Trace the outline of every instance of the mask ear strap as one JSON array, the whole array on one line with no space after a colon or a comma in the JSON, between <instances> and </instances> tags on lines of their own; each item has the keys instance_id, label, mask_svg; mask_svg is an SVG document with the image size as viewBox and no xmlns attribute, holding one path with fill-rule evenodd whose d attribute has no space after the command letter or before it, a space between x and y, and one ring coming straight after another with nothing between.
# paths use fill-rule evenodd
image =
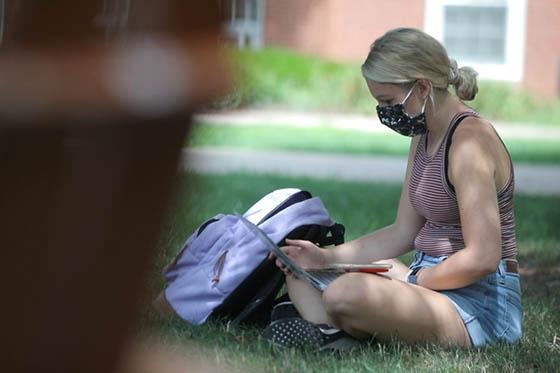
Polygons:
<instances>
[{"instance_id":1,"label":"mask ear strap","mask_svg":"<svg viewBox=\"0 0 560 373\"><path fill-rule=\"evenodd\" d=\"M425 112L425 110L428 100L429 96L427 96L423 104L422 108L422 112Z\"/></svg>"},{"instance_id":2,"label":"mask ear strap","mask_svg":"<svg viewBox=\"0 0 560 373\"><path fill-rule=\"evenodd\" d=\"M413 90L416 85L416 82L415 82L405 97L402 101L401 104L404 104L410 96L412 94Z\"/></svg>"},{"instance_id":3,"label":"mask ear strap","mask_svg":"<svg viewBox=\"0 0 560 373\"><path fill-rule=\"evenodd\" d=\"M431 96L429 93L425 100L422 107L422 112L425 112L425 109L429 98L431 98ZM432 90L431 81L430 83L430 90Z\"/></svg>"}]
</instances>

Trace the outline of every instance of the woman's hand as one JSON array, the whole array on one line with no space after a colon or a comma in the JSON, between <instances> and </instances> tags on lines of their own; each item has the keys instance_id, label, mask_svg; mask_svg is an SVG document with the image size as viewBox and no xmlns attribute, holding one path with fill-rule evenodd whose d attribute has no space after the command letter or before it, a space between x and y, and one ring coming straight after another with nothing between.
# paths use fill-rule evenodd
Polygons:
<instances>
[{"instance_id":1,"label":"woman's hand","mask_svg":"<svg viewBox=\"0 0 560 373\"><path fill-rule=\"evenodd\" d=\"M287 246L284 246L280 248L291 260L304 269L311 268L320 268L329 264L329 260L327 256L327 252L328 250L320 248L311 242L303 240L294 240L286 239ZM275 264L287 275L291 273L281 261L277 259Z\"/></svg>"}]
</instances>

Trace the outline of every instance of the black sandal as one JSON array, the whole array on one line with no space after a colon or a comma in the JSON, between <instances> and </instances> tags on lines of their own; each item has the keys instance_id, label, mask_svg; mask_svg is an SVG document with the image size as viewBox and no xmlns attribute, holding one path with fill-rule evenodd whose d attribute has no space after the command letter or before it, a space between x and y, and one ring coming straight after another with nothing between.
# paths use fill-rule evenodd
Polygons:
<instances>
[{"instance_id":1,"label":"black sandal","mask_svg":"<svg viewBox=\"0 0 560 373\"><path fill-rule=\"evenodd\" d=\"M271 312L270 320L272 324L272 322L287 318L301 318L299 313L291 301L288 300L277 304L274 306Z\"/></svg>"},{"instance_id":2,"label":"black sandal","mask_svg":"<svg viewBox=\"0 0 560 373\"><path fill-rule=\"evenodd\" d=\"M289 317L275 320L265 329L265 337L271 344L278 347L295 348L311 348L320 351L328 350L333 351L347 351L355 348L361 345L361 341L351 336L342 330L330 326L326 324L316 324L298 317Z\"/></svg>"}]
</instances>

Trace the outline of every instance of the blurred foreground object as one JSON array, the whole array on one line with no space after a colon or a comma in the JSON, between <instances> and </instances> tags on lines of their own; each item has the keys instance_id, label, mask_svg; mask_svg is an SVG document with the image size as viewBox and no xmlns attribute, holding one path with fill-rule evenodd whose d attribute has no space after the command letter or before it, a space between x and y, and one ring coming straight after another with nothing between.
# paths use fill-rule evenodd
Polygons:
<instances>
[{"instance_id":1,"label":"blurred foreground object","mask_svg":"<svg viewBox=\"0 0 560 373\"><path fill-rule=\"evenodd\" d=\"M148 339L149 340L135 341L128 346L124 351L121 357L120 367L115 371L118 373L185 373L189 372L204 373L221 373L227 371L203 359L204 353L193 347L188 348L175 346Z\"/></svg>"},{"instance_id":2,"label":"blurred foreground object","mask_svg":"<svg viewBox=\"0 0 560 373\"><path fill-rule=\"evenodd\" d=\"M0 370L6 372L113 372L136 319L146 275L173 189L181 149L184 143L193 110L224 90L227 76L220 48L221 23L217 3L167 0L84 0L79 2L64 0L5 0L3 4L2 47L0 52L0 246L2 257L1 293L4 300L2 310L2 355Z\"/></svg>"}]
</instances>

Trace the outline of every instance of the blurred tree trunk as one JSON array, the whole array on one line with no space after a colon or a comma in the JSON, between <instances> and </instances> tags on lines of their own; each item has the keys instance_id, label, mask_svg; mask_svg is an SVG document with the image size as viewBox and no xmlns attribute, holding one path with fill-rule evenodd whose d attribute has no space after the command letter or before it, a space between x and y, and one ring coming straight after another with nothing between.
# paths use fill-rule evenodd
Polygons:
<instances>
[{"instance_id":1,"label":"blurred tree trunk","mask_svg":"<svg viewBox=\"0 0 560 373\"><path fill-rule=\"evenodd\" d=\"M0 245L4 268L1 273L3 357L0 369L4 372L113 372L137 316L147 269L152 259L179 167L180 155L190 123L191 112L224 89L226 76L219 48L221 27L217 6L213 1L199 2L172 0L133 0L120 2L128 6L109 8L111 1L27 0L6 0L5 5L4 30L0 60ZM173 93L173 104L158 112L138 111L119 96L120 78L110 67L122 63L134 70L138 61L140 72L159 72L158 66L143 66L142 53L130 54L135 60L118 60L130 44L148 39L168 45L161 52L183 62L186 89ZM148 93L140 103L158 99L159 95ZM104 10L116 9L116 15Z\"/></svg>"}]
</instances>

